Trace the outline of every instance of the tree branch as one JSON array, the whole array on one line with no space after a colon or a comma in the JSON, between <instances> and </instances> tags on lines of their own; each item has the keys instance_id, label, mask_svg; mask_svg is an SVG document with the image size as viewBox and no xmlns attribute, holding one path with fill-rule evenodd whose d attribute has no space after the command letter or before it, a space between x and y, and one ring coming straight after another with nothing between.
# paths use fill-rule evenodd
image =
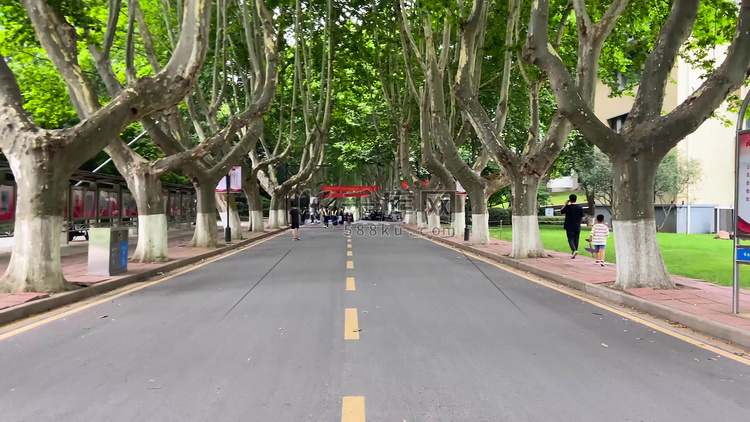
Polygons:
<instances>
[{"instance_id":1,"label":"tree branch","mask_svg":"<svg viewBox=\"0 0 750 422\"><path fill-rule=\"evenodd\" d=\"M680 49L691 33L700 5L700 0L681 0L673 3L669 17L660 32L653 49L649 54L645 65L633 108L628 116L631 125L636 125L644 121L654 119L661 114L666 85Z\"/></svg>"},{"instance_id":2,"label":"tree branch","mask_svg":"<svg viewBox=\"0 0 750 422\"><path fill-rule=\"evenodd\" d=\"M13 145L18 134L17 130L33 130L37 128L31 121L28 116L23 107L23 98L20 89L12 72L8 66L5 57L0 54L0 145L4 150Z\"/></svg>"},{"instance_id":3,"label":"tree branch","mask_svg":"<svg viewBox=\"0 0 750 422\"><path fill-rule=\"evenodd\" d=\"M662 149L669 149L663 139L666 135L678 141L694 131L714 112L730 93L737 89L750 75L750 44L750 0L742 0L735 36L727 51L724 61L703 83L700 87L681 104L668 115L657 118L652 125L645 125L643 133L647 130L653 130L652 137L652 142L658 142L662 137Z\"/></svg>"}]
</instances>

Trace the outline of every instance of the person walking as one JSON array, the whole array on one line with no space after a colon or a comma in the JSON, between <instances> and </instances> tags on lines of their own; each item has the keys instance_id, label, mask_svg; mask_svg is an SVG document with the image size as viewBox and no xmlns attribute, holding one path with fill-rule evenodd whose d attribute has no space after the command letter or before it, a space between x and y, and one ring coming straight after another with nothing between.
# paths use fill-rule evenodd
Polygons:
<instances>
[{"instance_id":1,"label":"person walking","mask_svg":"<svg viewBox=\"0 0 750 422\"><path fill-rule=\"evenodd\" d=\"M293 241L299 241L300 214L298 209L297 209L296 205L292 205L290 212L291 221L291 226L293 237Z\"/></svg>"},{"instance_id":2,"label":"person walking","mask_svg":"<svg viewBox=\"0 0 750 422\"><path fill-rule=\"evenodd\" d=\"M608 226L604 220L604 215L600 214L596 216L597 222L592 227L588 241L592 242L593 245L596 252L596 263L600 264L603 268L605 266L604 262L605 258L605 251L608 237L610 232Z\"/></svg>"},{"instance_id":3,"label":"person walking","mask_svg":"<svg viewBox=\"0 0 750 422\"><path fill-rule=\"evenodd\" d=\"M581 225L584 216L583 209L576 203L577 199L577 195L571 194L560 211L565 217L564 227L566 231L567 237L572 254L571 259L575 259L578 254L579 241L580 237Z\"/></svg>"},{"instance_id":4,"label":"person walking","mask_svg":"<svg viewBox=\"0 0 750 422\"><path fill-rule=\"evenodd\" d=\"M329 219L330 215L329 211L327 207L323 207L321 211L322 216L323 220L324 228L328 228Z\"/></svg>"}]
</instances>

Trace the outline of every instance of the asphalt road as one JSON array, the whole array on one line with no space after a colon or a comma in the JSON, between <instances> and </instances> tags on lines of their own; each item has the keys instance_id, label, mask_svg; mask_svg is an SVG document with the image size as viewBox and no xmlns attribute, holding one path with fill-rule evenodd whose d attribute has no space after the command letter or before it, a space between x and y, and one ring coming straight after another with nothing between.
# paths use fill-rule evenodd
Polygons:
<instances>
[{"instance_id":1,"label":"asphalt road","mask_svg":"<svg viewBox=\"0 0 750 422\"><path fill-rule=\"evenodd\" d=\"M343 230L303 227L300 242L293 242L289 233L190 272L0 340L0 421L362 421L423 421L747 421L750 416L750 367L518 276L404 232L398 235L392 225L352 230L351 250Z\"/></svg>"}]
</instances>

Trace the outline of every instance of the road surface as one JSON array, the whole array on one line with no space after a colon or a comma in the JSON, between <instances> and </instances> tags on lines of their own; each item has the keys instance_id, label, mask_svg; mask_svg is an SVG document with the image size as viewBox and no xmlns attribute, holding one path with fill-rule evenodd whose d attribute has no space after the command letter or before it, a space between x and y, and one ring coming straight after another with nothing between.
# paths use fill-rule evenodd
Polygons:
<instances>
[{"instance_id":1,"label":"road surface","mask_svg":"<svg viewBox=\"0 0 750 422\"><path fill-rule=\"evenodd\" d=\"M396 232L393 225L353 228L350 242L341 230L303 227L300 242L293 242L289 233L169 279L64 316L53 315L31 329L0 332L0 421L13 421L377 421L747 421L750 414L750 367L586 302L423 239Z\"/></svg>"}]
</instances>

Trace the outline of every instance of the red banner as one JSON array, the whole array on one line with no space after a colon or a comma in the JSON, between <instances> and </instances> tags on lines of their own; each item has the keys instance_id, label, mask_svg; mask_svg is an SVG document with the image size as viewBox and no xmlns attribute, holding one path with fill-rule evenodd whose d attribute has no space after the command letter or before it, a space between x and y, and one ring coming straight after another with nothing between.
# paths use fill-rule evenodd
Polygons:
<instances>
[{"instance_id":1,"label":"red banner","mask_svg":"<svg viewBox=\"0 0 750 422\"><path fill-rule=\"evenodd\" d=\"M337 192L333 193L330 193L324 194L324 198L350 198L367 197L371 194L368 192Z\"/></svg>"},{"instance_id":2,"label":"red banner","mask_svg":"<svg viewBox=\"0 0 750 422\"><path fill-rule=\"evenodd\" d=\"M401 181L401 184L404 189L408 189L408 186L406 182L405 181ZM423 181L421 182L425 185L429 183L429 181Z\"/></svg>"},{"instance_id":3,"label":"red banner","mask_svg":"<svg viewBox=\"0 0 750 422\"><path fill-rule=\"evenodd\" d=\"M378 192L378 185L349 186L336 186L324 185L321 190L325 192L325 191L334 192Z\"/></svg>"}]
</instances>

